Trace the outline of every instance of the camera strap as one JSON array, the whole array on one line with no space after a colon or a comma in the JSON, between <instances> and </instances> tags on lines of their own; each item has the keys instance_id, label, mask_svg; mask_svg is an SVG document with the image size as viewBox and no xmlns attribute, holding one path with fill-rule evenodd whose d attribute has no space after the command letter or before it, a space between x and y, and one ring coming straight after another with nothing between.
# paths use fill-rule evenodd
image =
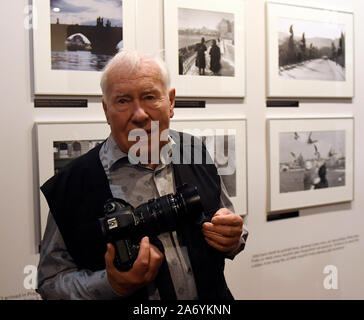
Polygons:
<instances>
[{"instance_id":1,"label":"camera strap","mask_svg":"<svg viewBox=\"0 0 364 320\"><path fill-rule=\"evenodd\" d=\"M177 299L174 286L172 280L168 265L166 259L163 259L162 265L161 265L157 276L154 280L159 293L160 297L162 301L172 301ZM164 248L162 242L155 236L151 236L150 239L151 243L154 245L164 254Z\"/></svg>"}]
</instances>

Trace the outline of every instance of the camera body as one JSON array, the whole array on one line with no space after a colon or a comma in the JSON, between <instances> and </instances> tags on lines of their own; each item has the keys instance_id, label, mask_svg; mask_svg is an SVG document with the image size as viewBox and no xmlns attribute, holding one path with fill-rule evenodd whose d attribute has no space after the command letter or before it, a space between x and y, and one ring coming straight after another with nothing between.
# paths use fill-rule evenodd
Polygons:
<instances>
[{"instance_id":1,"label":"camera body","mask_svg":"<svg viewBox=\"0 0 364 320\"><path fill-rule=\"evenodd\" d=\"M122 271L126 271L132 268L133 264L137 257L139 250L139 242L145 236L156 236L165 232L175 231L180 223L191 223L199 225L207 221L203 211L203 207L196 187L185 185L177 188L176 194L169 194L156 199L152 199L136 208L125 202L124 200L115 198L108 200L104 207L105 216L99 220L102 232L107 242L111 242L115 248L115 257L114 264L116 268Z\"/></svg>"}]
</instances>

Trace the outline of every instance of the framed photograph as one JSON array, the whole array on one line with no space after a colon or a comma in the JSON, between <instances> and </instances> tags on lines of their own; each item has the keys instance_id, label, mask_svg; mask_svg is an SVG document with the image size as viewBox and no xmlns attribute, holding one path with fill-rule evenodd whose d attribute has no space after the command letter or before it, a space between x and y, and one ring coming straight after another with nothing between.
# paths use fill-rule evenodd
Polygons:
<instances>
[{"instance_id":1,"label":"framed photograph","mask_svg":"<svg viewBox=\"0 0 364 320\"><path fill-rule=\"evenodd\" d=\"M34 82L34 94L39 95L101 95L100 83L101 71L109 60L122 48L135 48L135 0L84 0L80 1L64 0L34 0L33 4L37 17L37 22L33 29Z\"/></svg>"},{"instance_id":2,"label":"framed photograph","mask_svg":"<svg viewBox=\"0 0 364 320\"><path fill-rule=\"evenodd\" d=\"M246 169L247 165L246 154L246 119L213 119L209 120L193 119L176 120L172 119L170 128L180 132L185 132L201 138L212 158L217 168L230 199L234 206L235 211L240 214L247 214L247 176Z\"/></svg>"},{"instance_id":3,"label":"framed photograph","mask_svg":"<svg viewBox=\"0 0 364 320\"><path fill-rule=\"evenodd\" d=\"M323 98L352 98L354 94L354 50L353 13L274 3L267 3L267 66L268 70L267 97L299 97L308 98L312 97Z\"/></svg>"},{"instance_id":4,"label":"framed photograph","mask_svg":"<svg viewBox=\"0 0 364 320\"><path fill-rule=\"evenodd\" d=\"M36 123L38 156L39 186L43 185L51 177L60 169L72 160L87 152L97 145L105 140L110 135L110 129L106 122L93 122L87 123L84 122L80 123ZM39 189L40 197L40 209L41 233L43 236L45 229L49 210L47 202L42 192Z\"/></svg>"},{"instance_id":5,"label":"framed photograph","mask_svg":"<svg viewBox=\"0 0 364 320\"><path fill-rule=\"evenodd\" d=\"M244 0L227 0L222 2L218 0L199 1L189 0L164 0L164 9L165 51L165 57L171 73L172 84L176 89L176 96L181 97L245 97L245 49Z\"/></svg>"},{"instance_id":6,"label":"framed photograph","mask_svg":"<svg viewBox=\"0 0 364 320\"><path fill-rule=\"evenodd\" d=\"M353 201L353 180L354 174L353 170L354 148L354 118L325 118L320 119L268 119L269 151L269 176L270 192L269 211L273 212L349 201Z\"/></svg>"}]
</instances>

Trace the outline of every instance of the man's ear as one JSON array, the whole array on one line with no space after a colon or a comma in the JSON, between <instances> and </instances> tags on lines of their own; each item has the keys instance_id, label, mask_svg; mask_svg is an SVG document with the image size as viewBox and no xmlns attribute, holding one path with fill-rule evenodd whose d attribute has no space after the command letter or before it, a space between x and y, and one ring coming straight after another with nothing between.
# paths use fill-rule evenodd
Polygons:
<instances>
[{"instance_id":1,"label":"man's ear","mask_svg":"<svg viewBox=\"0 0 364 320\"><path fill-rule=\"evenodd\" d=\"M110 124L108 117L108 107L104 99L105 98L102 98L102 102L103 108L108 125L109 124Z\"/></svg>"},{"instance_id":2,"label":"man's ear","mask_svg":"<svg viewBox=\"0 0 364 320\"><path fill-rule=\"evenodd\" d=\"M174 114L175 98L175 89L171 89L169 92L170 109L170 118L173 118Z\"/></svg>"}]
</instances>

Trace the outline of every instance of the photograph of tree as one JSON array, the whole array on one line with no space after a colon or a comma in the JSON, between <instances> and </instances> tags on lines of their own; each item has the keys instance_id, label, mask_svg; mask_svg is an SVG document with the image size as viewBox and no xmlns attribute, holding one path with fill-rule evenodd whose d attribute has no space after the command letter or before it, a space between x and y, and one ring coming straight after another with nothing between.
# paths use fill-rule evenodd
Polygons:
<instances>
[{"instance_id":1,"label":"photograph of tree","mask_svg":"<svg viewBox=\"0 0 364 320\"><path fill-rule=\"evenodd\" d=\"M77 1L67 0L50 0L51 18L51 66L53 70L101 71L111 57L117 53L119 49L123 47L123 38L122 34L123 26L123 12L122 1L118 0L81 0Z\"/></svg>"},{"instance_id":2,"label":"photograph of tree","mask_svg":"<svg viewBox=\"0 0 364 320\"><path fill-rule=\"evenodd\" d=\"M346 81L345 70L345 28L343 25L295 19L280 18L278 22L279 28L279 75L282 79L297 80L342 81Z\"/></svg>"},{"instance_id":3,"label":"photograph of tree","mask_svg":"<svg viewBox=\"0 0 364 320\"><path fill-rule=\"evenodd\" d=\"M345 131L315 131L311 132L285 132L279 134L280 168L280 193L292 192L317 189L345 186L345 163L346 159L345 150Z\"/></svg>"},{"instance_id":4,"label":"photograph of tree","mask_svg":"<svg viewBox=\"0 0 364 320\"><path fill-rule=\"evenodd\" d=\"M178 8L178 46L179 75L186 75L209 76L228 76L233 77L235 73L235 55L234 32L234 15L231 13L227 13L194 9Z\"/></svg>"}]
</instances>

